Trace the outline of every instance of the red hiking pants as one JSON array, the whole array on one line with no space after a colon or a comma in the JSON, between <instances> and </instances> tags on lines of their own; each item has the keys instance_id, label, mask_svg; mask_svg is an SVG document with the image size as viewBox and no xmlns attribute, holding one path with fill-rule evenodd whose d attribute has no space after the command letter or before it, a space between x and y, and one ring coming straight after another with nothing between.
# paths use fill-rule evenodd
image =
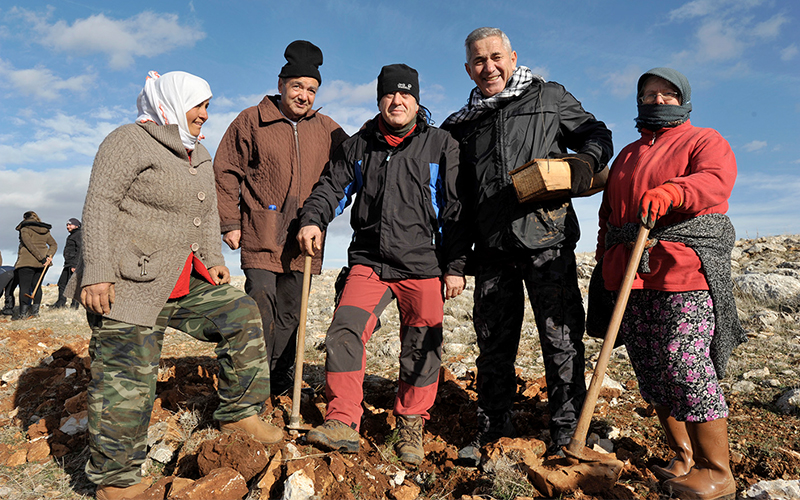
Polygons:
<instances>
[{"instance_id":1,"label":"red hiking pants","mask_svg":"<svg viewBox=\"0 0 800 500\"><path fill-rule=\"evenodd\" d=\"M363 384L366 362L366 344L372 334L379 316L393 299L397 299L401 325L400 332L401 346L398 391L394 406L395 415L420 415L427 420L436 396L441 359L443 304L442 282L440 278L383 280L369 267L357 264L350 271L339 303L326 336L326 394L328 402L326 420L339 420L358 430L362 416Z\"/></svg>"}]
</instances>

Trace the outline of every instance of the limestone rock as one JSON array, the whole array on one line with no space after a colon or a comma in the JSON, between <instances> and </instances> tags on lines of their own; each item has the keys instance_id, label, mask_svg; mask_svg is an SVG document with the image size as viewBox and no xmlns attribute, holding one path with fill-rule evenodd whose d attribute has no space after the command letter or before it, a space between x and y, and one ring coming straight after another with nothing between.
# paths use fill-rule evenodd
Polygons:
<instances>
[{"instance_id":1,"label":"limestone rock","mask_svg":"<svg viewBox=\"0 0 800 500\"><path fill-rule=\"evenodd\" d=\"M741 498L744 500L791 500L800 498L800 480L776 480L772 481L761 481L750 487Z\"/></svg>"},{"instance_id":2,"label":"limestone rock","mask_svg":"<svg viewBox=\"0 0 800 500\"><path fill-rule=\"evenodd\" d=\"M314 497L315 491L313 482L302 469L290 475L284 485L284 493L282 499L285 500L309 500Z\"/></svg>"},{"instance_id":3,"label":"limestone rock","mask_svg":"<svg viewBox=\"0 0 800 500\"><path fill-rule=\"evenodd\" d=\"M794 413L800 411L800 389L793 389L786 392L778 399L777 404L780 411L786 414Z\"/></svg>"}]
</instances>

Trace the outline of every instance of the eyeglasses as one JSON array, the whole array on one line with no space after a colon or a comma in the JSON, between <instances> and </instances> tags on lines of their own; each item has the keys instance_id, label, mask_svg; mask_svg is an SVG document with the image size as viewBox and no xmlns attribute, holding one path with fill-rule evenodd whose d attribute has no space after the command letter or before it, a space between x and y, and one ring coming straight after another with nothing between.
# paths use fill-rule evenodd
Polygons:
<instances>
[{"instance_id":1,"label":"eyeglasses","mask_svg":"<svg viewBox=\"0 0 800 500\"><path fill-rule=\"evenodd\" d=\"M664 93L649 93L644 95L639 98L639 102L642 104L654 104L657 100L660 95L665 103L673 103L679 101L680 94L676 92L666 92Z\"/></svg>"}]
</instances>

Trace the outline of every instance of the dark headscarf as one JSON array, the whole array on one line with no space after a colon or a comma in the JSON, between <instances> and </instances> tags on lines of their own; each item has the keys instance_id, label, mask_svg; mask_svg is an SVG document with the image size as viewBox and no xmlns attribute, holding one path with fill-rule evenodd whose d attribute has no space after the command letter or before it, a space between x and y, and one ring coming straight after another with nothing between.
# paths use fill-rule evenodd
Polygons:
<instances>
[{"instance_id":1,"label":"dark headscarf","mask_svg":"<svg viewBox=\"0 0 800 500\"><path fill-rule=\"evenodd\" d=\"M642 94L642 89L646 81L653 76L659 77L667 81L676 87L680 95L681 105L638 104L638 115L636 119L636 128L641 129L646 129L654 131L667 127L674 127L687 121L692 108L691 99L691 87L686 76L674 69L663 67L648 70L639 78L637 86L637 103Z\"/></svg>"}]
</instances>

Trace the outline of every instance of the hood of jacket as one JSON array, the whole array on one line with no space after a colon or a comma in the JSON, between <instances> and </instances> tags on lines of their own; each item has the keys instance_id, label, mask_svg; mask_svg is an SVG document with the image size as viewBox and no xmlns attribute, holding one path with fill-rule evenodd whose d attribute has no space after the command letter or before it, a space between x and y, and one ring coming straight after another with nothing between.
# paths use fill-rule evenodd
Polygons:
<instances>
[{"instance_id":1,"label":"hood of jacket","mask_svg":"<svg viewBox=\"0 0 800 500\"><path fill-rule=\"evenodd\" d=\"M52 227L52 225L42 222L28 220L28 221L21 221L15 229L19 231L23 228L27 227L39 234L46 234Z\"/></svg>"}]
</instances>

